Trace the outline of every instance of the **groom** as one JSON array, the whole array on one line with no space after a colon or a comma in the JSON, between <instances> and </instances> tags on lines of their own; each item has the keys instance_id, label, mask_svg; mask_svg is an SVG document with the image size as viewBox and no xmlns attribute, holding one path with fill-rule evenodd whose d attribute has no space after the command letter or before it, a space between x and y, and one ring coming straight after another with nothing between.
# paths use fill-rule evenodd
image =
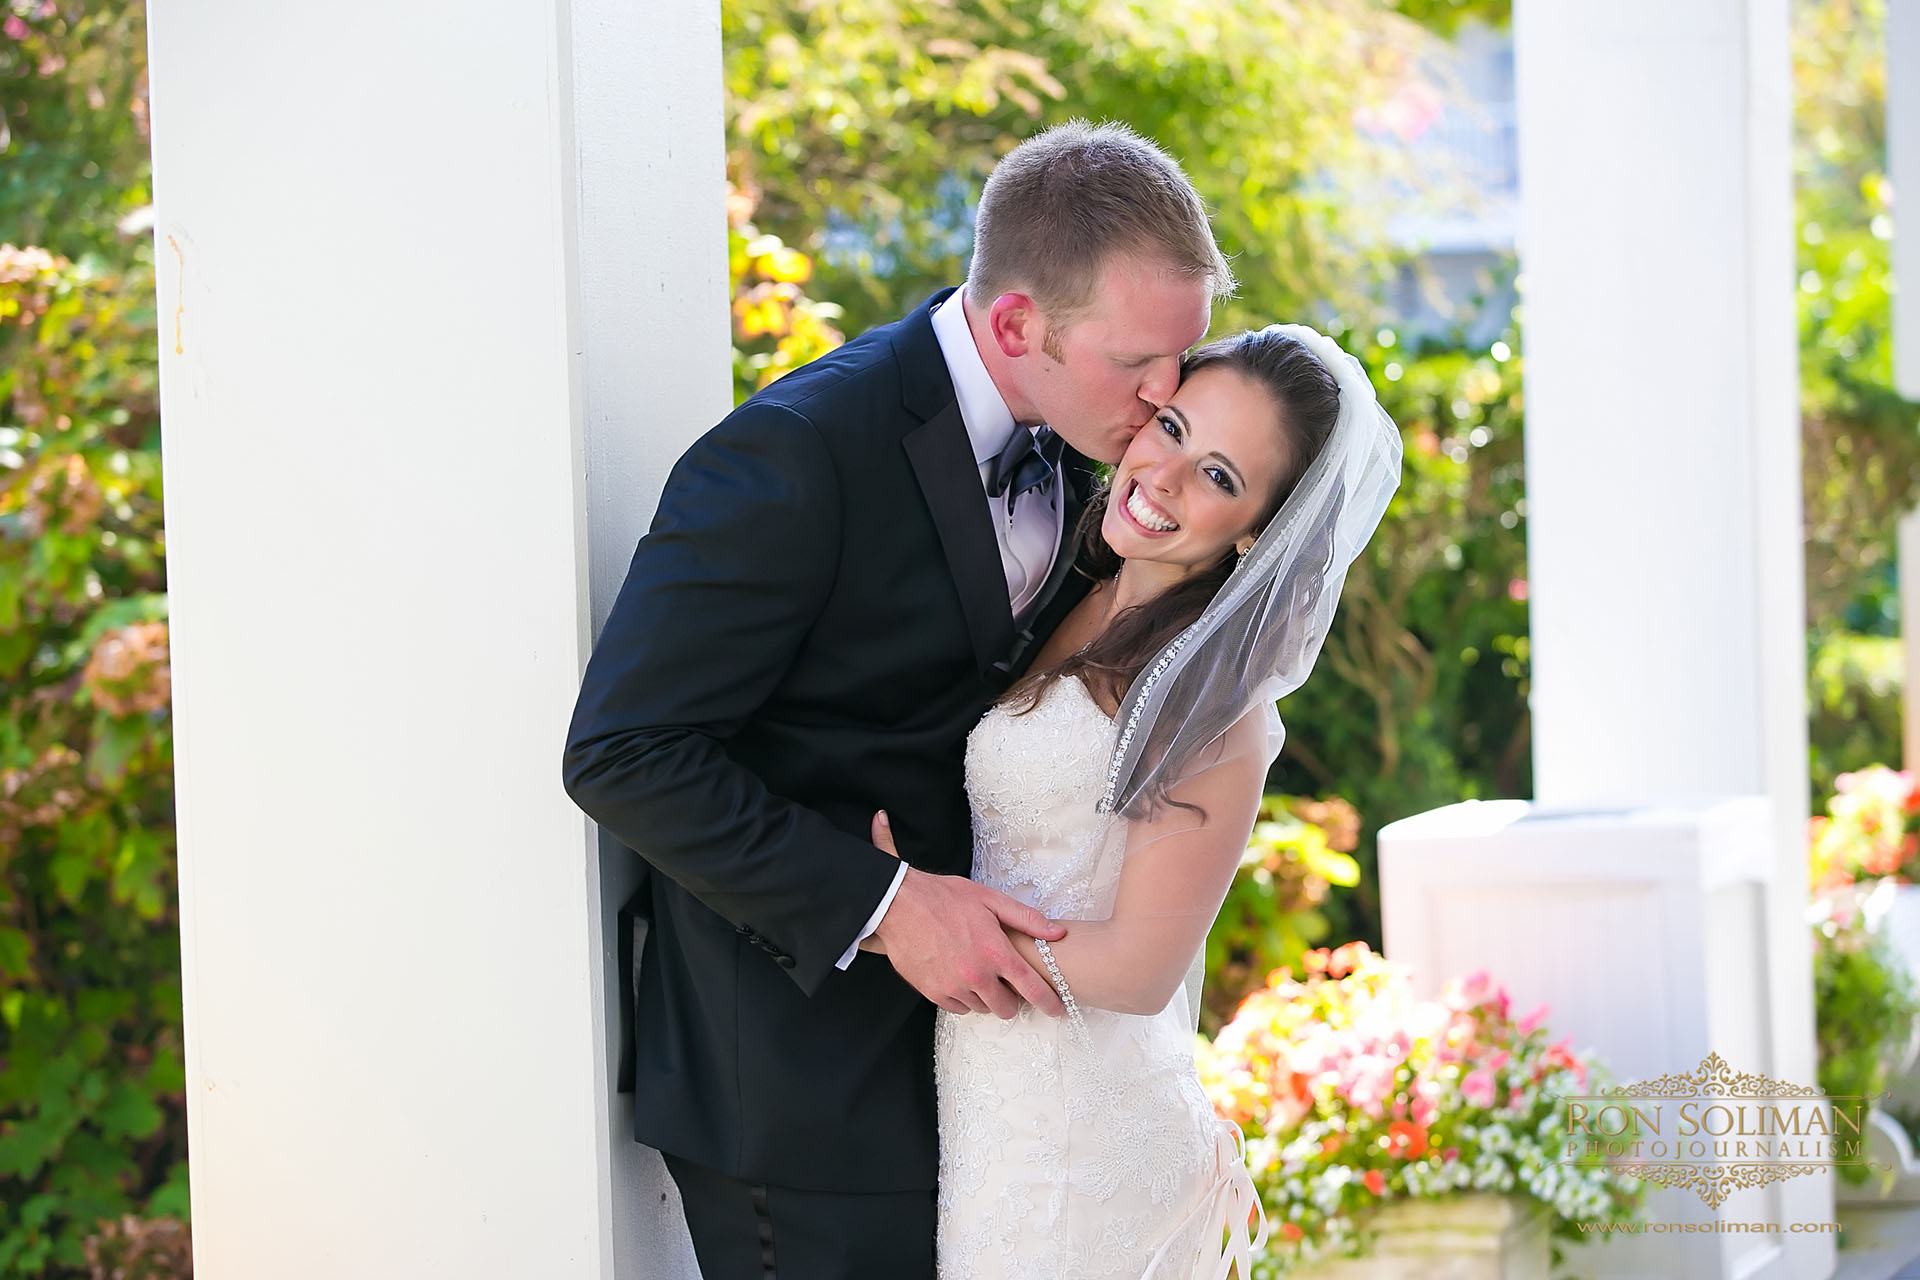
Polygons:
<instances>
[{"instance_id":1,"label":"groom","mask_svg":"<svg viewBox=\"0 0 1920 1280\"><path fill-rule=\"evenodd\" d=\"M586 670L565 749L564 785L579 807L644 859L649 874L629 909L648 920L625 1059L631 1065L637 1139L660 1149L680 1190L704 1280L932 1279L937 1154L931 1047L934 1007L1010 1018L1023 1000L1058 1014L1059 997L1007 942L1002 925L1054 940L1062 931L1022 904L968 880L972 844L962 762L967 733L1088 585L1071 571L1074 528L1093 486L1090 459L1112 463L1177 383L1179 358L1208 328L1211 300L1233 286L1199 198L1172 159L1123 127L1072 123L1045 131L1005 156L984 186L968 282L763 389L695 443L676 464ZM869 843L874 810L890 813L900 862ZM857 949L875 934L886 955Z\"/></svg>"}]
</instances>

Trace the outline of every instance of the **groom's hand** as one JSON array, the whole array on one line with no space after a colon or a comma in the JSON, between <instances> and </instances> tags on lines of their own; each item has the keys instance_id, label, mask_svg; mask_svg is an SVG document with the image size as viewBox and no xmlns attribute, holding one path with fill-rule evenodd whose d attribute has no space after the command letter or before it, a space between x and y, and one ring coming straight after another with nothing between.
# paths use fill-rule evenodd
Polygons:
<instances>
[{"instance_id":1,"label":"groom's hand","mask_svg":"<svg viewBox=\"0 0 1920 1280\"><path fill-rule=\"evenodd\" d=\"M1064 1005L1049 981L1033 969L1007 939L1005 928L1053 942L1065 936L1066 929L1037 910L963 877L933 874L910 867L874 934L897 972L931 1002L952 1013L991 1012L1005 1020L1015 1016L1023 999L1051 1017L1064 1015ZM873 819L874 845L897 857L884 811Z\"/></svg>"}]
</instances>

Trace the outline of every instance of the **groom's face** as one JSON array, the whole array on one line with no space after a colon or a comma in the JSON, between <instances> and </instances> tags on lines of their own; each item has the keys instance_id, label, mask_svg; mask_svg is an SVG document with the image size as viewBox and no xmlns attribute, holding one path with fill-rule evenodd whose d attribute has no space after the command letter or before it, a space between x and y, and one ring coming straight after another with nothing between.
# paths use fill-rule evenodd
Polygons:
<instances>
[{"instance_id":1,"label":"groom's face","mask_svg":"<svg viewBox=\"0 0 1920 1280\"><path fill-rule=\"evenodd\" d=\"M1028 363L1026 397L1040 418L1078 451L1100 462L1118 462L1132 438L1179 386L1179 358L1203 337L1210 323L1211 289L1208 280L1177 275L1155 262L1117 255L1102 268L1090 306L1063 326L1053 326L1042 316L1042 338Z\"/></svg>"}]
</instances>

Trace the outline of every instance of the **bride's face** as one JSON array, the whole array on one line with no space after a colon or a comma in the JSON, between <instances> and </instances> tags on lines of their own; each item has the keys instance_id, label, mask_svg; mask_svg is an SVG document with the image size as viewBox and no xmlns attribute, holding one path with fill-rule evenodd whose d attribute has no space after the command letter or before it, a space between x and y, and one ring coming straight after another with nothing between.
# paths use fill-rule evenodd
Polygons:
<instances>
[{"instance_id":1,"label":"bride's face","mask_svg":"<svg viewBox=\"0 0 1920 1280\"><path fill-rule=\"evenodd\" d=\"M1122 558L1168 564L1185 574L1202 570L1253 541L1254 525L1266 512L1285 472L1288 443L1278 424L1278 406L1265 388L1230 367L1208 366L1192 375L1134 438L1116 468L1102 528L1104 539Z\"/></svg>"}]
</instances>

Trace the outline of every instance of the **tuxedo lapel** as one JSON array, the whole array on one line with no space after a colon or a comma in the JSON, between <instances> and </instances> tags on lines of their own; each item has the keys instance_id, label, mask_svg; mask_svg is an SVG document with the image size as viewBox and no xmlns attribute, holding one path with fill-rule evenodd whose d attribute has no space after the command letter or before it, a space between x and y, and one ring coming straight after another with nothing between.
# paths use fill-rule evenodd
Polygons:
<instances>
[{"instance_id":1,"label":"tuxedo lapel","mask_svg":"<svg viewBox=\"0 0 1920 1280\"><path fill-rule=\"evenodd\" d=\"M978 668L984 675L1004 655L1015 634L1005 575L977 460L932 323L932 311L954 291L950 288L939 291L892 329L891 341L901 370L903 407L922 422L903 436L902 443L936 528L946 562L957 591Z\"/></svg>"},{"instance_id":2,"label":"tuxedo lapel","mask_svg":"<svg viewBox=\"0 0 1920 1280\"><path fill-rule=\"evenodd\" d=\"M956 586L978 667L984 674L1014 639L1014 626L1004 572L978 470L957 402L949 402L945 408L906 436L903 442L924 498L932 514L947 564Z\"/></svg>"}]
</instances>

